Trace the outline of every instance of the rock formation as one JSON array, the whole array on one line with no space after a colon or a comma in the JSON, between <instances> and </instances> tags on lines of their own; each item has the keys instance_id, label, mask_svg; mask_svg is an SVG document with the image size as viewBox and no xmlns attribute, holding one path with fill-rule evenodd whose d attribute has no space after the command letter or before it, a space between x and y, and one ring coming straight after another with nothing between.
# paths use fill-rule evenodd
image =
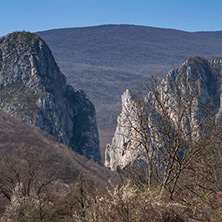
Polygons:
<instances>
[{"instance_id":1,"label":"rock formation","mask_svg":"<svg viewBox=\"0 0 222 222\"><path fill-rule=\"evenodd\" d=\"M192 58L188 58L180 67L169 72L156 88L159 96L164 103L164 109L171 115L169 115L173 123L177 121L180 112L178 107L184 104L187 97L193 95L193 97L191 109L187 109L181 122L186 130L193 129L198 129L192 131L191 137L196 137L200 132L201 128L195 126L199 126L202 119L205 114L203 108L212 103L210 110L211 114L215 116L217 120L222 118L222 58L206 59L198 57L194 57ZM117 120L117 125L115 133L111 143L107 145L105 155L105 165L113 170L114 170L118 167L123 168L142 156L142 151L135 137L138 137L134 129L137 130L141 123L137 118L137 101L130 91L126 90L122 97L122 111ZM144 99L144 104L147 104L154 109L157 114L159 113L159 109L157 101L153 92L151 90ZM151 112L146 112L148 124L149 125L153 124ZM156 125L151 128L156 128L153 132L159 130ZM181 104L177 104L180 100Z\"/></svg>"},{"instance_id":2,"label":"rock formation","mask_svg":"<svg viewBox=\"0 0 222 222\"><path fill-rule=\"evenodd\" d=\"M95 115L95 108L82 90L76 91L70 85L66 85L66 78L61 72L54 59L50 50L44 41L37 35L25 32L15 32L0 39L0 109L23 121L39 127L56 137L56 140L70 147L77 152L95 160L100 161L99 143L97 127Z\"/></svg>"},{"instance_id":3,"label":"rock formation","mask_svg":"<svg viewBox=\"0 0 222 222\"><path fill-rule=\"evenodd\" d=\"M134 160L137 156L138 152L136 150L132 151L131 147L136 147L136 143L134 140L130 140L135 136L132 129L132 125L131 125L134 120L134 116L136 115L136 110L134 110L136 104L134 100L134 96L133 93L128 90L126 90L122 96L122 111L120 115L118 116L117 121L117 125L115 133L111 144L107 144L105 154L105 165L113 170L114 168L115 170L118 165L122 168L124 167Z\"/></svg>"}]
</instances>

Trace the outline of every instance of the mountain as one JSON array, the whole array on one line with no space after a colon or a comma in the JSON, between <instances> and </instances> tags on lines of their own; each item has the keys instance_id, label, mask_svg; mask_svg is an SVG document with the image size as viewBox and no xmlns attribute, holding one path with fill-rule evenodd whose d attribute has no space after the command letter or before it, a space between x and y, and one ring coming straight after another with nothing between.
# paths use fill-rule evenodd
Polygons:
<instances>
[{"instance_id":1,"label":"mountain","mask_svg":"<svg viewBox=\"0 0 222 222\"><path fill-rule=\"evenodd\" d=\"M75 91L72 86L66 84L66 78L61 72L54 59L50 50L45 42L37 35L25 32L15 32L0 39L0 109L21 120L28 123L39 127L54 136L57 140L89 158L100 161L99 141L96 120L95 108L84 92L80 90Z\"/></svg>"},{"instance_id":2,"label":"mountain","mask_svg":"<svg viewBox=\"0 0 222 222\"><path fill-rule=\"evenodd\" d=\"M138 88L142 82L150 81L150 74L156 74L161 79L167 71L175 66L179 66L188 57L197 55L208 58L222 56L222 31L214 32L187 32L176 30L130 25L104 25L100 26L81 28L57 29L40 32L36 33L45 40L50 47L56 60L62 71L66 76L69 84L76 88L81 88L84 90L95 105L97 112L97 116L101 147L103 152L103 147L110 141L114 131L114 126L113 122L121 110L121 100L120 96L127 88L132 89Z\"/></svg>"},{"instance_id":3,"label":"mountain","mask_svg":"<svg viewBox=\"0 0 222 222\"><path fill-rule=\"evenodd\" d=\"M192 57L185 60L185 62L179 67L170 71L164 79L155 87L149 90L143 101L127 89L122 96L122 111L118 117L116 130L111 143L107 145L105 155L105 165L115 171L118 167L123 168L145 155L144 143L150 144L149 150L152 146L161 150L161 146L174 147L174 139L180 134L181 138L179 144L182 153L185 146L186 148L189 143L198 138L198 136L207 132L209 139L213 126L210 120L212 118L221 121L222 113L222 58L206 59L199 57Z\"/></svg>"}]
</instances>

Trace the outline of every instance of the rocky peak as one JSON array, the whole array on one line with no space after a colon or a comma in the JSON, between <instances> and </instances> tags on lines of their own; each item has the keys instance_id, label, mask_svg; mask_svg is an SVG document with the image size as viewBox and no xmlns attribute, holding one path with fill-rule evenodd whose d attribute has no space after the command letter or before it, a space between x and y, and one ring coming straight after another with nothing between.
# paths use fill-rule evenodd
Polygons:
<instances>
[{"instance_id":1,"label":"rocky peak","mask_svg":"<svg viewBox=\"0 0 222 222\"><path fill-rule=\"evenodd\" d=\"M0 47L2 68L1 69L1 87L6 86L12 83L15 83L19 81L28 81L30 86L31 87L40 82L49 80L56 82L60 81L60 84L65 85L66 81L65 76L60 72L58 67L54 59L50 50L46 44L41 38L34 34L25 32L18 32L7 35L0 40ZM36 78L37 76L43 78ZM45 83L45 88L47 85Z\"/></svg>"},{"instance_id":2,"label":"rocky peak","mask_svg":"<svg viewBox=\"0 0 222 222\"><path fill-rule=\"evenodd\" d=\"M136 146L135 141L131 139L134 135L135 137L134 132L132 129L132 123L135 122L134 117L132 116L136 115L135 104L135 96L131 91L127 89L123 94L121 98L122 100L122 111L120 115L118 116L117 121L117 125L114 136L112 139L112 143L111 144L107 144L105 152L105 166L109 167L110 169L115 170L119 166L122 168L129 164L128 163L132 162L137 154L137 152L132 152L133 147Z\"/></svg>"},{"instance_id":3,"label":"rocky peak","mask_svg":"<svg viewBox=\"0 0 222 222\"><path fill-rule=\"evenodd\" d=\"M207 59L209 60L197 56L197 57L188 58L179 68L171 70L167 75L160 83L157 87L161 100L163 100L173 122L176 120L178 112L177 108L178 96L180 96L181 102L188 94L188 92L193 95L198 94L193 102L192 109L186 113L186 123L188 128L191 128L199 124L203 116L203 113L201 107L205 106L212 102L213 104L211 111L218 118L222 118L222 58ZM105 165L113 170L115 170L119 165L122 169L143 155L141 150L136 142L137 135L133 131L132 122L126 113L131 113L131 118L134 114L134 121L138 120L132 110L135 109L136 100L132 99L132 95L130 97L128 89L122 96L122 111L117 120L117 125L115 133L111 143L106 146ZM144 103L148 103L158 112L158 106L155 97L150 91L144 99ZM152 123L151 118L147 112L147 118L151 125ZM195 134L199 132L195 132Z\"/></svg>"},{"instance_id":4,"label":"rocky peak","mask_svg":"<svg viewBox=\"0 0 222 222\"><path fill-rule=\"evenodd\" d=\"M0 108L4 111L24 121L37 126L51 134L60 142L85 155L90 158L100 161L99 143L94 106L83 91L75 91L72 86L66 85L66 78L61 72L54 59L50 50L45 42L41 38L34 34L25 32L15 32L0 39Z\"/></svg>"}]
</instances>

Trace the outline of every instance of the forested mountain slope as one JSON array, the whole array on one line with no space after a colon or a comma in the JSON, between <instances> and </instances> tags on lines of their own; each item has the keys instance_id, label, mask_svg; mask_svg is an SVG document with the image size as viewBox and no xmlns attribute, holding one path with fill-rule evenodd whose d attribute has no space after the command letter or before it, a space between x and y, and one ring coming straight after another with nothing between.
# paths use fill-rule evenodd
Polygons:
<instances>
[{"instance_id":1,"label":"forested mountain slope","mask_svg":"<svg viewBox=\"0 0 222 222\"><path fill-rule=\"evenodd\" d=\"M66 76L69 84L76 88L82 88L93 102L96 108L101 142L103 148L107 142L110 142L113 129L112 123L120 111L120 95L124 92L126 88L133 89L137 88L141 82L150 81L150 74L153 73L160 77L170 69L181 64L187 57L199 55L208 58L222 56L222 31L214 32L186 32L177 30L156 28L142 26L126 25L105 25L92 27L63 29L50 30L37 33L48 43L62 71Z\"/></svg>"}]
</instances>

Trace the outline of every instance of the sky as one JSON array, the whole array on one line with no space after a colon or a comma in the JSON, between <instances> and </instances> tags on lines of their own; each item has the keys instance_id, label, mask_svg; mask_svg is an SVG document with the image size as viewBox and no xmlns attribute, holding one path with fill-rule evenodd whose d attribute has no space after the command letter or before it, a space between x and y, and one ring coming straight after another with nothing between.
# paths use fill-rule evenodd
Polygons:
<instances>
[{"instance_id":1,"label":"sky","mask_svg":"<svg viewBox=\"0 0 222 222\"><path fill-rule=\"evenodd\" d=\"M109 24L130 24L141 25L164 28L170 28L188 31L211 31L222 30L222 0L0 0L0 37L14 31L24 31L22 30L33 32L59 28L82 27Z\"/></svg>"}]
</instances>

